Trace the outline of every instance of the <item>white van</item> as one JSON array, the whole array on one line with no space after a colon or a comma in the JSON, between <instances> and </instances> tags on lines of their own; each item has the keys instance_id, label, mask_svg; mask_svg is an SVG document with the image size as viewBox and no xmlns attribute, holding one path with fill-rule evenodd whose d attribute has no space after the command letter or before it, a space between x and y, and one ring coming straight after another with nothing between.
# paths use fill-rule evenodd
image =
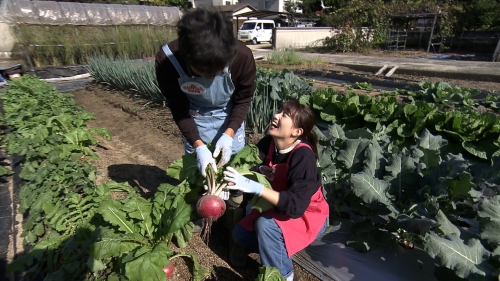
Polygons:
<instances>
[{"instance_id":1,"label":"white van","mask_svg":"<svg viewBox=\"0 0 500 281\"><path fill-rule=\"evenodd\" d=\"M257 44L261 42L272 42L272 34L275 27L275 22L272 20L248 20L243 23L238 31L238 36L237 34L238 39L242 42L252 41L253 44Z\"/></svg>"}]
</instances>

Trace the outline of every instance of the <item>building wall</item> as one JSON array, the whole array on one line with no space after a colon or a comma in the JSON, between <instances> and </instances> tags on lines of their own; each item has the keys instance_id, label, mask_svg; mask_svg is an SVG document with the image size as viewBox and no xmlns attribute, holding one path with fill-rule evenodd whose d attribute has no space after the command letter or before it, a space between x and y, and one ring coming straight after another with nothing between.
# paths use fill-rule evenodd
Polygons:
<instances>
[{"instance_id":1,"label":"building wall","mask_svg":"<svg viewBox=\"0 0 500 281\"><path fill-rule=\"evenodd\" d=\"M276 50L281 50L291 48L299 48L321 46L323 45L322 40L333 35L335 31L333 28L327 27L303 28L287 27L282 28L276 28L275 30L273 48Z\"/></svg>"},{"instance_id":2,"label":"building wall","mask_svg":"<svg viewBox=\"0 0 500 281\"><path fill-rule=\"evenodd\" d=\"M199 8L200 7L209 7L213 6L213 0L193 0L193 7Z\"/></svg>"},{"instance_id":3,"label":"building wall","mask_svg":"<svg viewBox=\"0 0 500 281\"><path fill-rule=\"evenodd\" d=\"M249 4L259 10L265 11L269 11L284 12L284 0L242 0L238 3L244 3Z\"/></svg>"},{"instance_id":4,"label":"building wall","mask_svg":"<svg viewBox=\"0 0 500 281\"><path fill-rule=\"evenodd\" d=\"M257 9L259 10L261 9L257 6L259 6L259 1L261 0L241 0L240 3L243 3L248 4Z\"/></svg>"},{"instance_id":5,"label":"building wall","mask_svg":"<svg viewBox=\"0 0 500 281\"><path fill-rule=\"evenodd\" d=\"M217 6L234 5L239 3L238 0L192 0L191 2L195 3L193 7L208 7Z\"/></svg>"}]
</instances>

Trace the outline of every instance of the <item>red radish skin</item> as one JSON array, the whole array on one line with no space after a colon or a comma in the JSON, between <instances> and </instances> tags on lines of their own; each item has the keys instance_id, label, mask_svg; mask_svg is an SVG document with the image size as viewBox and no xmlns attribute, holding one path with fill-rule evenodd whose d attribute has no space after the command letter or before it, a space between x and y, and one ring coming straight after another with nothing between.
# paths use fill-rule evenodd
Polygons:
<instances>
[{"instance_id":1,"label":"red radish skin","mask_svg":"<svg viewBox=\"0 0 500 281\"><path fill-rule=\"evenodd\" d=\"M204 195L197 201L196 208L198 214L202 219L202 228L201 237L208 245L208 240L210 233L212 223L223 215L226 209L226 205L224 201L220 197L216 195Z\"/></svg>"},{"instance_id":2,"label":"red radish skin","mask_svg":"<svg viewBox=\"0 0 500 281\"><path fill-rule=\"evenodd\" d=\"M196 208L199 216L205 219L209 219L216 220L223 215L226 209L226 205L224 201L219 197L215 195L205 195L200 198L197 202Z\"/></svg>"},{"instance_id":3,"label":"red radish skin","mask_svg":"<svg viewBox=\"0 0 500 281\"><path fill-rule=\"evenodd\" d=\"M163 268L164 273L165 271L166 277L167 279L173 275L174 271L174 267L173 263L169 263L167 267Z\"/></svg>"}]
</instances>

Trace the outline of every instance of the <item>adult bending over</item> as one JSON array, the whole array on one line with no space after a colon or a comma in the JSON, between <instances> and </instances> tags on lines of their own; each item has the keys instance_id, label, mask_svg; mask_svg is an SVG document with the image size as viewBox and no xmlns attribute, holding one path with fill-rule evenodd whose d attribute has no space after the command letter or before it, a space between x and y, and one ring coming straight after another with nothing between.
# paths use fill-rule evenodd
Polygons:
<instances>
[{"instance_id":1,"label":"adult bending over","mask_svg":"<svg viewBox=\"0 0 500 281\"><path fill-rule=\"evenodd\" d=\"M234 38L231 18L219 10L205 9L192 9L185 14L177 24L178 38L162 47L156 56L156 75L159 87L166 100L174 119L184 138L185 153L196 152L198 168L202 175L206 176L206 167L211 164L215 170L229 161L231 157L245 146L245 135L244 122L253 96L256 71L255 62L251 50ZM231 192L230 196L223 192L221 197L229 204L227 215L229 225L234 225L233 221L238 220L245 214L239 206L243 199L242 192ZM232 260L237 264L237 253L231 245ZM216 145L213 154L207 147L208 142ZM217 165L214 159L221 156Z\"/></svg>"}]
</instances>

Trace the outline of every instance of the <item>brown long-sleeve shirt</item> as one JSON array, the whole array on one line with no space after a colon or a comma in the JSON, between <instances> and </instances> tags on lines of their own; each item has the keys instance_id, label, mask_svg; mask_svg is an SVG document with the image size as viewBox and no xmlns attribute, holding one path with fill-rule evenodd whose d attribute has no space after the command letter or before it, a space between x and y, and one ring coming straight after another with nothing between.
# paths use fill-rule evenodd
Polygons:
<instances>
[{"instance_id":1,"label":"brown long-sleeve shirt","mask_svg":"<svg viewBox=\"0 0 500 281\"><path fill-rule=\"evenodd\" d=\"M294 218L298 218L303 216L310 203L312 197L317 191L322 184L322 178L316 164L316 156L312 150L306 147L299 147L293 153L278 154L275 150L272 156L273 164L282 164L287 162L289 157L289 166L287 174L286 187L285 191L280 192L279 200L275 210L279 213ZM259 153L260 157L264 162L273 138L269 135L265 135L258 143Z\"/></svg>"},{"instance_id":2,"label":"brown long-sleeve shirt","mask_svg":"<svg viewBox=\"0 0 500 281\"><path fill-rule=\"evenodd\" d=\"M156 54L156 74L159 87L163 95L166 99L174 120L185 138L192 144L197 140L201 139L195 123L189 112L190 103L185 93L181 91L178 81L179 74L162 49ZM255 60L250 49L238 41L237 54L229 66L232 80L235 87L231 100L233 106L229 121L228 128L232 129L236 132L246 117L254 92L254 84L256 72ZM178 40L174 40L168 44L170 49L187 75L193 76L186 62L179 52Z\"/></svg>"}]
</instances>

